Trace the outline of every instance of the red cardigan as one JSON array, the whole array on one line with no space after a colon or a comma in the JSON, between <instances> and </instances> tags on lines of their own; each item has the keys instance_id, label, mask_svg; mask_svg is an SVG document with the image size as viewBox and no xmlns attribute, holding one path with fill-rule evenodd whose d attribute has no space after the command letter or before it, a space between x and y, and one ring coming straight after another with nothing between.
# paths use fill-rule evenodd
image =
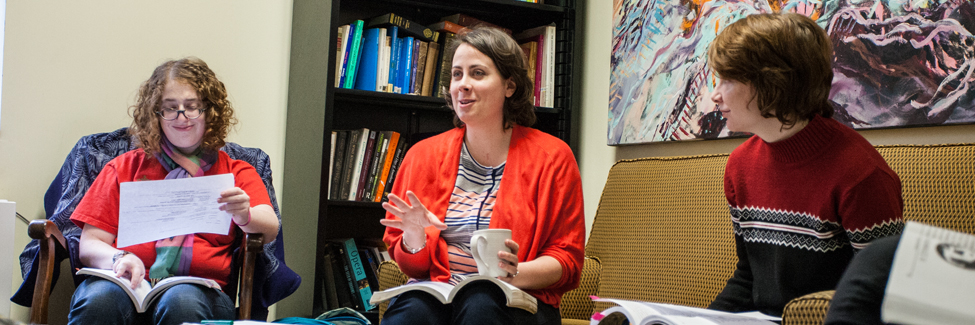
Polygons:
<instances>
[{"instance_id":1,"label":"red cardigan","mask_svg":"<svg viewBox=\"0 0 975 325\"><path fill-rule=\"evenodd\" d=\"M525 290L546 304L558 307L562 294L578 286L583 265L585 226L581 180L576 161L569 147L560 139L531 128L516 126L513 130L504 173L489 228L504 228L512 230L512 239L520 245L518 256L520 261L531 261L541 256L552 256L562 265L562 278L545 289ZM415 144L406 155L390 192L404 198L407 190L413 191L424 205L443 221L457 176L461 149L465 132L465 128L456 128ZM405 274L412 278L446 282L450 276L446 243L438 229L429 226L425 229L427 236L426 248L414 255L404 251L401 245L402 231L388 226L383 240L389 245L391 255ZM386 218L397 218L388 212Z\"/></svg>"}]
</instances>

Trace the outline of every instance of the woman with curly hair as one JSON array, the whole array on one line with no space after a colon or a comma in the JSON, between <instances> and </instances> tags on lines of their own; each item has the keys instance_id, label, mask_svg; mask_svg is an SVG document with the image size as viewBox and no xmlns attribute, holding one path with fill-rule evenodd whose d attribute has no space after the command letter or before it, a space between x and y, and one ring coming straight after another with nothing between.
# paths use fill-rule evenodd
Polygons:
<instances>
[{"instance_id":1,"label":"woman with curly hair","mask_svg":"<svg viewBox=\"0 0 975 325\"><path fill-rule=\"evenodd\" d=\"M105 166L71 216L71 220L83 229L79 244L79 258L86 267L113 270L117 276L131 280L132 288L137 287L143 280L156 281L173 275L187 275L213 279L224 288L230 279L232 245L237 233L233 227L249 233L262 233L267 242L277 236L278 222L263 182L253 167L244 161L234 160L218 149L224 146L228 130L236 121L225 87L203 61L195 57L162 63L139 89L136 104L132 106L133 122L129 130L138 140L139 148L118 156ZM235 186L220 193L220 209L232 214L232 223L226 235L202 233L171 237L162 240L117 248L115 240L118 234L120 184L125 182L170 179L215 175L233 173ZM207 319L232 319L234 315L234 301L220 290L189 284L176 285L158 297L145 313L137 313L133 304L119 302L128 300L126 292L112 282L93 276L79 285L72 299L69 324L179 324Z\"/></svg>"}]
</instances>

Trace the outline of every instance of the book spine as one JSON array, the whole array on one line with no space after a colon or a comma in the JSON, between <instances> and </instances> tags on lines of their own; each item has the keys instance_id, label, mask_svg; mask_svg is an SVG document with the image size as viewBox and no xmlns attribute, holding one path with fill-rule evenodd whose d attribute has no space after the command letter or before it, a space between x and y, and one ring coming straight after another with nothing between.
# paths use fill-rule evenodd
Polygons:
<instances>
[{"instance_id":1,"label":"book spine","mask_svg":"<svg viewBox=\"0 0 975 325\"><path fill-rule=\"evenodd\" d=\"M351 278L357 289L357 294L360 299L364 310L370 310L374 307L370 303L372 292L368 282L365 270L362 264L361 258L358 253L358 250L353 239L350 238L344 242L346 254L353 273Z\"/></svg>"},{"instance_id":2,"label":"book spine","mask_svg":"<svg viewBox=\"0 0 975 325\"><path fill-rule=\"evenodd\" d=\"M451 69L450 64L451 58L448 58L446 51L441 51L440 65L437 79L435 92L437 97L441 98L445 98L445 89L450 87L450 73ZM446 46L452 41L455 36L453 33L445 33L444 38L444 45L442 48L446 49Z\"/></svg>"},{"instance_id":3,"label":"book spine","mask_svg":"<svg viewBox=\"0 0 975 325\"><path fill-rule=\"evenodd\" d=\"M378 73L376 80L376 90L382 92L387 92L386 88L388 79L389 57L389 46L390 39L388 35L384 35L381 41L380 50L380 57L378 61L378 65L377 69Z\"/></svg>"},{"instance_id":4,"label":"book spine","mask_svg":"<svg viewBox=\"0 0 975 325\"><path fill-rule=\"evenodd\" d=\"M380 28L372 28L364 31L362 45L360 51L361 53L356 74L354 85L354 89L372 91L376 91L377 70L379 59L379 53L381 44L380 37L382 33Z\"/></svg>"},{"instance_id":5,"label":"book spine","mask_svg":"<svg viewBox=\"0 0 975 325\"><path fill-rule=\"evenodd\" d=\"M378 290L379 286L378 279L378 267L368 248L358 248L358 251L360 258L361 263L366 275L370 288Z\"/></svg>"},{"instance_id":6,"label":"book spine","mask_svg":"<svg viewBox=\"0 0 975 325\"><path fill-rule=\"evenodd\" d=\"M537 39L539 51L537 51L536 56L536 67L535 78L534 87L535 85L534 94L534 106L542 106L541 94L541 90L543 85L544 79L544 64L546 64L545 60L544 51L544 46L546 42L545 37L538 36Z\"/></svg>"},{"instance_id":7,"label":"book spine","mask_svg":"<svg viewBox=\"0 0 975 325\"><path fill-rule=\"evenodd\" d=\"M363 194L363 201L373 201L373 197L378 170L382 165L380 158L385 146L388 145L388 140L385 136L385 131L378 131L376 137L376 144L374 149L372 152L372 158L370 161L369 171Z\"/></svg>"},{"instance_id":8,"label":"book spine","mask_svg":"<svg viewBox=\"0 0 975 325\"><path fill-rule=\"evenodd\" d=\"M354 194L354 201L362 201L364 194L365 184L368 177L369 169L373 154L372 153L374 149L376 137L376 131L369 131L368 138L363 151L363 157L361 163L358 168L358 182Z\"/></svg>"},{"instance_id":9,"label":"book spine","mask_svg":"<svg viewBox=\"0 0 975 325\"><path fill-rule=\"evenodd\" d=\"M396 26L400 28L402 34L412 35L412 37L421 39L425 41L435 41L435 32L426 26L416 23L393 13L389 13L369 19L367 27Z\"/></svg>"},{"instance_id":10,"label":"book spine","mask_svg":"<svg viewBox=\"0 0 975 325\"><path fill-rule=\"evenodd\" d=\"M387 92L398 93L395 88L396 82L398 80L400 55L400 47L401 43L400 38L398 38L398 26L391 26L390 55L390 64L387 83Z\"/></svg>"},{"instance_id":11,"label":"book spine","mask_svg":"<svg viewBox=\"0 0 975 325\"><path fill-rule=\"evenodd\" d=\"M457 24L453 22L444 20L435 24L430 26L430 28L441 32L447 32L456 34L461 32L465 27L461 25Z\"/></svg>"},{"instance_id":12,"label":"book spine","mask_svg":"<svg viewBox=\"0 0 975 325\"><path fill-rule=\"evenodd\" d=\"M346 291L351 301L349 303L351 309L361 310L363 306L361 303L361 298L359 295L358 285L355 279L355 275L351 263L347 257L348 254L343 243L339 242L334 244L336 244L339 262L342 267L341 269L344 275L342 280L345 282L347 289Z\"/></svg>"},{"instance_id":13,"label":"book spine","mask_svg":"<svg viewBox=\"0 0 975 325\"><path fill-rule=\"evenodd\" d=\"M334 162L336 147L337 135L337 131L331 131L330 136L329 158L328 161L329 164L327 169L329 173L334 169ZM330 190L333 183L333 178L331 174L329 174L328 178L327 187Z\"/></svg>"},{"instance_id":14,"label":"book spine","mask_svg":"<svg viewBox=\"0 0 975 325\"><path fill-rule=\"evenodd\" d=\"M359 130L349 131L348 142L344 159L345 160L342 172L342 182L340 190L336 199L339 200L349 200L349 196L355 163L359 146L361 133Z\"/></svg>"},{"instance_id":15,"label":"book spine","mask_svg":"<svg viewBox=\"0 0 975 325\"><path fill-rule=\"evenodd\" d=\"M323 261L323 269L322 282L325 301L325 305L330 310L342 307L339 300L337 290L335 279L335 269L333 269L334 257L334 253L326 246Z\"/></svg>"},{"instance_id":16,"label":"book spine","mask_svg":"<svg viewBox=\"0 0 975 325\"><path fill-rule=\"evenodd\" d=\"M385 153L384 162L381 173L377 179L377 186L373 198L374 202L383 202L387 180L396 151L400 137L399 132L389 131L389 142Z\"/></svg>"},{"instance_id":17,"label":"book spine","mask_svg":"<svg viewBox=\"0 0 975 325\"><path fill-rule=\"evenodd\" d=\"M556 28L553 24L547 27L546 36L546 46L545 71L546 75L544 79L545 83L543 86L545 93L543 96L545 107L554 107L554 77L555 79L554 68L555 64Z\"/></svg>"},{"instance_id":18,"label":"book spine","mask_svg":"<svg viewBox=\"0 0 975 325\"><path fill-rule=\"evenodd\" d=\"M334 85L335 89L341 87L341 83L344 76L348 39L349 25L343 25L338 28L337 37L335 77Z\"/></svg>"},{"instance_id":19,"label":"book spine","mask_svg":"<svg viewBox=\"0 0 975 325\"><path fill-rule=\"evenodd\" d=\"M429 42L424 67L422 86L421 89L421 96L431 96L432 92L433 92L435 68L439 51L439 44L435 42Z\"/></svg>"},{"instance_id":20,"label":"book spine","mask_svg":"<svg viewBox=\"0 0 975 325\"><path fill-rule=\"evenodd\" d=\"M351 46L351 50L349 54L349 61L343 88L349 89L353 88L354 83L358 68L358 62L360 58L360 54L362 45L363 21L361 20L357 20L354 25L355 26L354 33L350 38Z\"/></svg>"},{"instance_id":21,"label":"book spine","mask_svg":"<svg viewBox=\"0 0 975 325\"><path fill-rule=\"evenodd\" d=\"M403 56L402 56L400 81L400 85L403 94L408 94L410 91L411 69L413 69L412 63L413 61L413 48L414 38L409 36L404 39L402 47Z\"/></svg>"},{"instance_id":22,"label":"book spine","mask_svg":"<svg viewBox=\"0 0 975 325\"><path fill-rule=\"evenodd\" d=\"M397 147L396 155L392 164L389 176L388 176L386 184L386 189L383 196L383 201L388 201L387 197L391 190L397 174L399 167L407 149L407 144L401 138L400 143Z\"/></svg>"},{"instance_id":23,"label":"book spine","mask_svg":"<svg viewBox=\"0 0 975 325\"><path fill-rule=\"evenodd\" d=\"M415 40L413 44L413 55L412 57L410 78L409 82L410 86L410 94L418 95L419 91L417 78L418 72L422 73L420 67L421 53L425 56L425 47L423 47L424 42L419 40ZM418 79L422 80L422 76ZM424 62L425 64L425 57Z\"/></svg>"}]
</instances>

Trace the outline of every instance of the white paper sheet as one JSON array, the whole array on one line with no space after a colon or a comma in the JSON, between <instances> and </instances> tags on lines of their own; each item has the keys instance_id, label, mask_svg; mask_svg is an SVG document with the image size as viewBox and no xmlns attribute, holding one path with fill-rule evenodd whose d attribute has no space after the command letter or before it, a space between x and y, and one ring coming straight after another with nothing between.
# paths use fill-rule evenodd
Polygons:
<instances>
[{"instance_id":1,"label":"white paper sheet","mask_svg":"<svg viewBox=\"0 0 975 325\"><path fill-rule=\"evenodd\" d=\"M218 175L168 180L127 182L120 184L119 225L117 240L117 247L121 248L174 236L197 233L229 234L232 214L218 209L222 204L217 202L221 192L234 187L234 178L232 174Z\"/></svg>"}]
</instances>

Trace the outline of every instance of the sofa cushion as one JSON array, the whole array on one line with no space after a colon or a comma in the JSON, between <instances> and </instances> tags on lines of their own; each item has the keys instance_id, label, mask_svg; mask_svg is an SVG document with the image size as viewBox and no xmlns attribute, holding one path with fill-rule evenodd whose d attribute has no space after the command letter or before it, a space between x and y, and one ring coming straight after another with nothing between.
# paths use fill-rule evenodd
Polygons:
<instances>
[{"instance_id":1,"label":"sofa cushion","mask_svg":"<svg viewBox=\"0 0 975 325\"><path fill-rule=\"evenodd\" d=\"M904 220L911 220L971 234L975 234L975 144L944 144L942 145L893 145L877 146L877 150L901 179L904 204Z\"/></svg>"},{"instance_id":2,"label":"sofa cushion","mask_svg":"<svg viewBox=\"0 0 975 325\"><path fill-rule=\"evenodd\" d=\"M660 302L705 308L723 288L732 274L737 259L728 207L723 188L723 174L728 155L709 155L688 157L647 158L619 161L611 168L596 214L586 249L586 255L599 257L602 269L598 295L604 297ZM596 303L595 311L600 311L608 307L606 303Z\"/></svg>"}]
</instances>

